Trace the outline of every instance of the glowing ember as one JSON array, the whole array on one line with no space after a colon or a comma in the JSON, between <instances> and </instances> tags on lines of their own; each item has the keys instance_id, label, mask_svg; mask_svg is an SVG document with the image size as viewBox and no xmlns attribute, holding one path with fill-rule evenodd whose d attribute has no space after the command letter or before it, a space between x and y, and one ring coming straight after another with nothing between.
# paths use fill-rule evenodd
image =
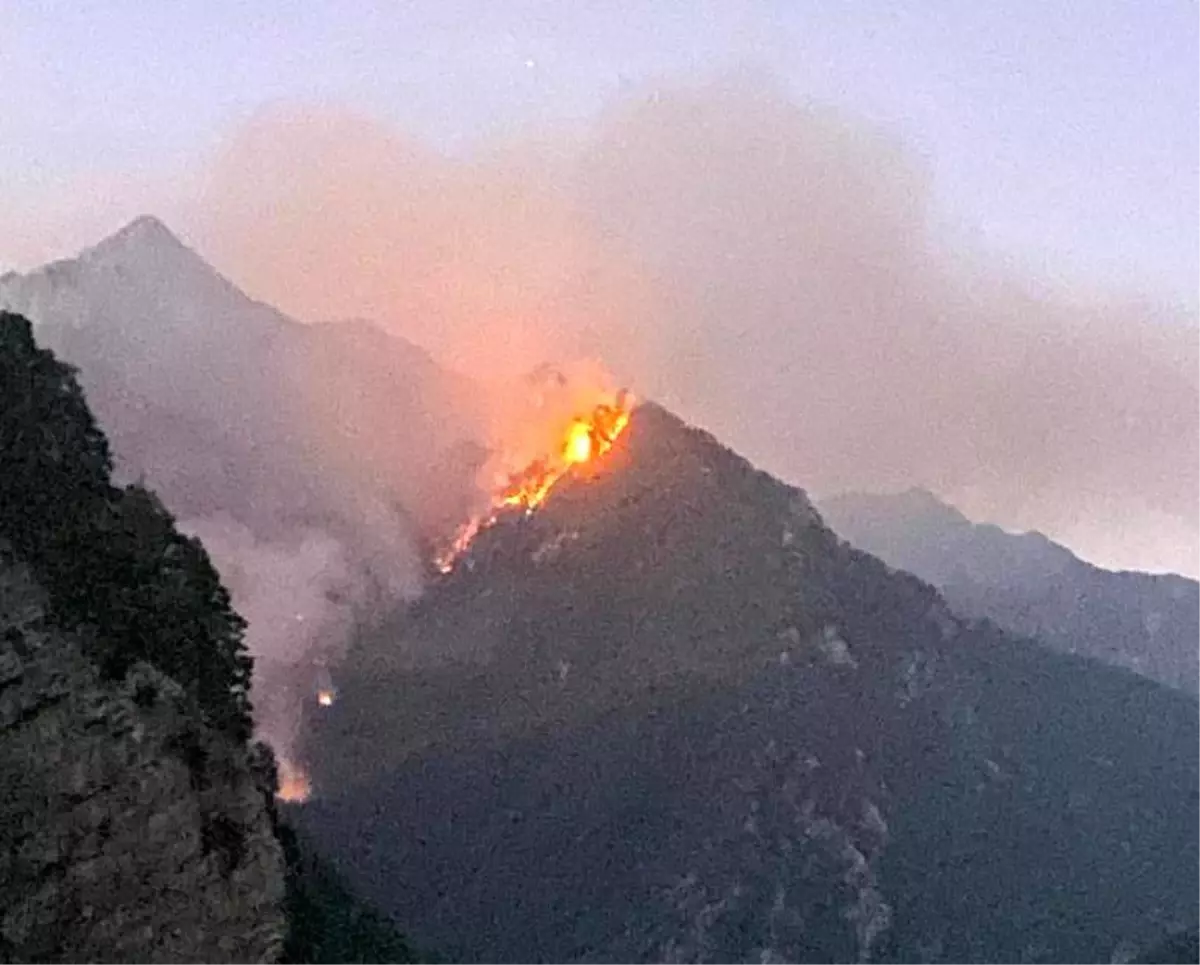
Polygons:
<instances>
[{"instance_id":1,"label":"glowing ember","mask_svg":"<svg viewBox=\"0 0 1200 965\"><path fill-rule=\"evenodd\" d=\"M558 452L534 460L521 471L510 477L494 496L490 510L473 518L460 527L450 545L435 558L435 564L440 573L449 573L480 531L492 525L503 510L521 508L529 514L542 504L555 484L573 467L594 461L608 452L629 423L634 399L623 389L611 403L601 403L595 406L589 416L572 418L559 435L561 442Z\"/></svg>"},{"instance_id":2,"label":"glowing ember","mask_svg":"<svg viewBox=\"0 0 1200 965\"><path fill-rule=\"evenodd\" d=\"M278 779L279 785L276 795L280 800L289 803L302 803L308 800L311 795L311 781L303 768L285 758L279 758L278 763Z\"/></svg>"},{"instance_id":3,"label":"glowing ember","mask_svg":"<svg viewBox=\"0 0 1200 965\"><path fill-rule=\"evenodd\" d=\"M333 691L329 689L320 689L317 694L317 702L322 707L328 707L332 706L335 700L335 695Z\"/></svg>"}]
</instances>

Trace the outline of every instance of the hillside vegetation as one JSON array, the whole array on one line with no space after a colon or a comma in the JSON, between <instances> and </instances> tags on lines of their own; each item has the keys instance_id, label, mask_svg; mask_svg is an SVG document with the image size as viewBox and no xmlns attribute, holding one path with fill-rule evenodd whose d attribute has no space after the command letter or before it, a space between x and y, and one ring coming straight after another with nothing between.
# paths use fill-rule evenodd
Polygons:
<instances>
[{"instance_id":1,"label":"hillside vegetation","mask_svg":"<svg viewBox=\"0 0 1200 965\"><path fill-rule=\"evenodd\" d=\"M274 810L275 770L269 749L251 742L251 659L244 643L245 628L201 543L180 533L158 497L141 485L115 486L108 442L88 407L74 370L37 344L27 319L0 312L0 636L0 961L354 961L412 961L389 921L361 905L328 870L304 851Z\"/></svg>"}]
</instances>

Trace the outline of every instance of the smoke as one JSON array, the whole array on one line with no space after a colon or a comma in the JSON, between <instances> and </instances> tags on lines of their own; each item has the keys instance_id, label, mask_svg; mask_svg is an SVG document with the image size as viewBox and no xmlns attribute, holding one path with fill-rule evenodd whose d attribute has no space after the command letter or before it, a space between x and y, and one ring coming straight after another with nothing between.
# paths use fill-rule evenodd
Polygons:
<instances>
[{"instance_id":1,"label":"smoke","mask_svg":"<svg viewBox=\"0 0 1200 965\"><path fill-rule=\"evenodd\" d=\"M72 261L0 281L0 302L32 317L40 341L77 366L90 404L112 442L119 482L143 480L157 492L185 530L202 538L247 625L247 643L256 660L254 698L258 729L292 768L302 716L357 631L419 593L424 567L418 541L471 494L470 475L455 462L456 446L470 436L464 391L420 351L366 326L304 326L246 298L155 221L142 218Z\"/></svg>"},{"instance_id":2,"label":"smoke","mask_svg":"<svg viewBox=\"0 0 1200 965\"><path fill-rule=\"evenodd\" d=\"M287 294L285 310L304 319L368 317L432 352L438 360L483 382L519 375L548 360L581 356L608 358L634 342L641 277L633 262L623 263L607 239L592 232L573 198L541 177L498 160L457 160L441 157L369 121L327 111L297 111L267 112L240 132L217 160L201 205L203 249L258 293Z\"/></svg>"},{"instance_id":3,"label":"smoke","mask_svg":"<svg viewBox=\"0 0 1200 965\"><path fill-rule=\"evenodd\" d=\"M586 132L484 145L466 157L445 157L380 124L332 110L267 110L231 138L210 170L197 223L203 249L253 293L302 318L364 316L429 349L439 361L485 383L552 359L599 358L644 396L654 396L780 475L823 494L845 489L933 488L977 518L1044 531L1103 563L1197 572L1197 344L1194 320L1165 307L1020 273L986 252L958 249L933 226L928 176L899 142L836 112L797 103L767 82L737 78L700 87L658 90L617 103Z\"/></svg>"},{"instance_id":4,"label":"smoke","mask_svg":"<svg viewBox=\"0 0 1200 965\"><path fill-rule=\"evenodd\" d=\"M248 643L257 660L254 698L260 731L293 765L303 718L362 624L421 591L423 535L447 532L476 508L473 481L488 486L559 441L538 435L596 396L625 385L702 425L770 471L817 493L926 486L974 517L1018 529L1038 528L1101 564L1197 573L1198 406L1196 320L1159 304L1020 273L989 251L967 250L935 226L928 175L901 142L840 113L797 102L763 79L735 78L698 87L654 90L616 102L588 129L510 138L449 157L379 123L334 109L272 108L234 132L203 175L167 204L162 184L152 186L156 209L184 211L177 221L202 254L253 295L306 322L370 318L398 340L361 323L295 327L263 305L248 305L181 248L129 245L115 262L93 260L86 298L34 291L29 304L58 319L65 357L80 365L88 395L127 469L142 474L208 549L248 625ZM561 392L550 378L525 378L549 361L570 376ZM489 441L503 458L482 454L470 441ZM114 198L93 216L117 219Z\"/></svg>"},{"instance_id":5,"label":"smoke","mask_svg":"<svg viewBox=\"0 0 1200 965\"><path fill-rule=\"evenodd\" d=\"M354 557L343 545L323 531L300 531L279 542L260 541L249 528L226 516L182 522L180 527L201 539L230 591L236 609L247 622L247 644L255 659L255 711L259 735L270 743L284 759L294 760L304 707L315 698L317 669L338 661L350 637L362 599L362 574L355 572Z\"/></svg>"}]
</instances>

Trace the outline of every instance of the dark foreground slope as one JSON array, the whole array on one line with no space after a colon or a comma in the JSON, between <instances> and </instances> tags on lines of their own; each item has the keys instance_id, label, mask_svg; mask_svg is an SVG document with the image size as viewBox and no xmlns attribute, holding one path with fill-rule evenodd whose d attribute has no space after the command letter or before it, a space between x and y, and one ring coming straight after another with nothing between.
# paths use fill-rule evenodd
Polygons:
<instances>
[{"instance_id":1,"label":"dark foreground slope","mask_svg":"<svg viewBox=\"0 0 1200 965\"><path fill-rule=\"evenodd\" d=\"M1197 706L1195 700L1141 678L957 620L932 588L839 541L804 498L655 406L644 406L595 477L566 480L536 516L509 521L482 535L472 556L385 635L362 643L342 672L340 701L317 724L311 748L319 795L299 817L336 866L423 942L453 957L478 960L780 960L1095 961L1143 947L1194 921L1197 891Z\"/></svg>"},{"instance_id":2,"label":"dark foreground slope","mask_svg":"<svg viewBox=\"0 0 1200 965\"><path fill-rule=\"evenodd\" d=\"M1147 965L1167 965L1167 963L1193 963L1200 962L1200 934L1194 926L1191 930L1173 934L1158 944L1144 952L1133 961Z\"/></svg>"},{"instance_id":3,"label":"dark foreground slope","mask_svg":"<svg viewBox=\"0 0 1200 965\"><path fill-rule=\"evenodd\" d=\"M0 961L313 961L412 961L411 952L387 920L364 907L279 820L272 799L276 779L268 750L250 741L249 661L242 642L242 626L200 542L183 536L155 496L140 486L114 486L107 438L97 426L73 370L35 342L28 320L0 311L0 729Z\"/></svg>"},{"instance_id":4,"label":"dark foreground slope","mask_svg":"<svg viewBox=\"0 0 1200 965\"><path fill-rule=\"evenodd\" d=\"M290 965L302 963L344 963L367 962L405 963L434 960L419 956L387 917L365 904L349 890L341 879L310 847L284 819L276 824L276 833L282 847L287 872L285 901L287 924L281 961Z\"/></svg>"},{"instance_id":5,"label":"dark foreground slope","mask_svg":"<svg viewBox=\"0 0 1200 965\"><path fill-rule=\"evenodd\" d=\"M987 618L1013 633L1035 637L1060 651L1088 655L1195 694L1200 687L1200 585L1179 575L1107 571L1088 563L1038 533L1013 534L991 525L976 524L925 490L886 495L850 494L823 501L821 511L832 527L854 545L935 585L956 612L968 618Z\"/></svg>"}]
</instances>

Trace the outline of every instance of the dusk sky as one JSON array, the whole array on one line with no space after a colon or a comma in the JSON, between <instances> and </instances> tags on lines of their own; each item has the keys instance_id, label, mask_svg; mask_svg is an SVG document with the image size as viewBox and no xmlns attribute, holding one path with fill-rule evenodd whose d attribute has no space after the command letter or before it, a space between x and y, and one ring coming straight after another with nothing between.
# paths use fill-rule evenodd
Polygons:
<instances>
[{"instance_id":1,"label":"dusk sky","mask_svg":"<svg viewBox=\"0 0 1200 965\"><path fill-rule=\"evenodd\" d=\"M73 255L143 213L154 213L250 294L304 320L368 317L470 375L589 354L777 475L818 492L927 485L975 518L1046 532L1103 565L1198 572L1196 346L1200 178L1197 8L1194 2L1056 3L865 2L393 3L118 3L15 3L0 8L0 271Z\"/></svg>"},{"instance_id":2,"label":"dusk sky","mask_svg":"<svg viewBox=\"0 0 1200 965\"><path fill-rule=\"evenodd\" d=\"M9 229L0 243L0 264L21 267L89 242L161 196L163 182L186 174L261 106L277 102L332 103L390 123L449 150L510 129L590 117L625 87L693 80L736 69L769 71L798 97L838 106L895 134L928 171L937 214L950 229L1042 274L1096 280L1195 309L1197 298L1197 20L1195 4L1183 1L967 4L956 2L785 3L708 0L603 3L485 2L370 3L224 2L18 2L0 6L0 143L0 208Z\"/></svg>"}]
</instances>

